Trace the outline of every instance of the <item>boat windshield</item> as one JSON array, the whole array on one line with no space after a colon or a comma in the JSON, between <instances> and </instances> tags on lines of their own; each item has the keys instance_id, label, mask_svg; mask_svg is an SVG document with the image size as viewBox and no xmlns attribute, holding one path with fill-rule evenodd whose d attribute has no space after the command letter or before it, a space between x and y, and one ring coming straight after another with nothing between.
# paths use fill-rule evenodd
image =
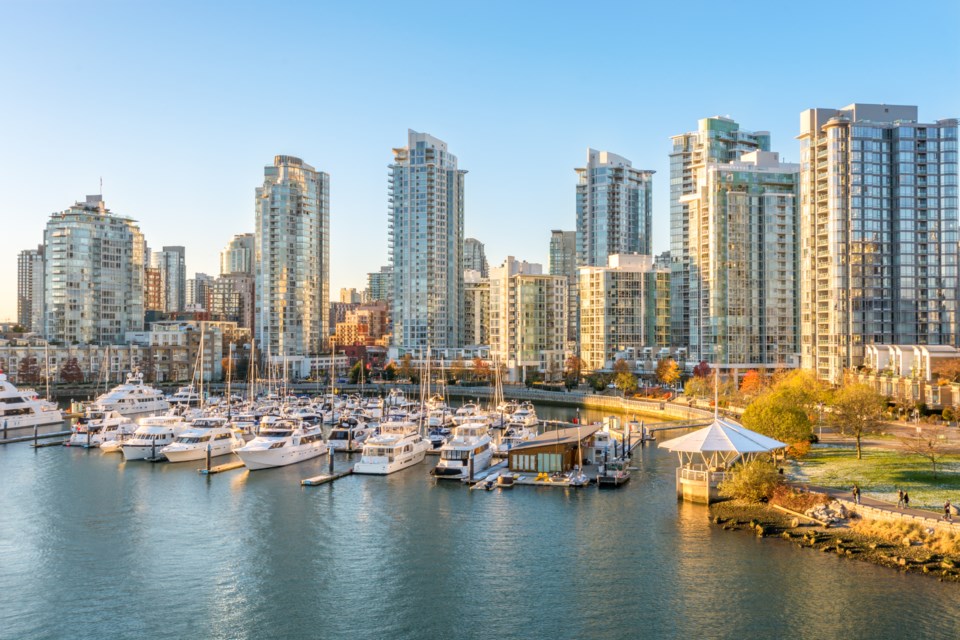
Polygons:
<instances>
[{"instance_id":1,"label":"boat windshield","mask_svg":"<svg viewBox=\"0 0 960 640\"><path fill-rule=\"evenodd\" d=\"M175 443L190 444L195 444L209 441L211 436L207 435L207 436L192 437L182 436L175 439Z\"/></svg>"},{"instance_id":2,"label":"boat windshield","mask_svg":"<svg viewBox=\"0 0 960 640\"><path fill-rule=\"evenodd\" d=\"M290 437L293 431L285 430L270 430L268 431L261 431L260 437L269 438L283 438Z\"/></svg>"},{"instance_id":3,"label":"boat windshield","mask_svg":"<svg viewBox=\"0 0 960 640\"><path fill-rule=\"evenodd\" d=\"M463 450L441 450L440 455L442 459L447 460L455 460L459 461L468 460L469 456L469 451Z\"/></svg>"},{"instance_id":4,"label":"boat windshield","mask_svg":"<svg viewBox=\"0 0 960 640\"><path fill-rule=\"evenodd\" d=\"M332 440L350 440L349 431L345 429L337 429L330 432L329 439Z\"/></svg>"}]
</instances>

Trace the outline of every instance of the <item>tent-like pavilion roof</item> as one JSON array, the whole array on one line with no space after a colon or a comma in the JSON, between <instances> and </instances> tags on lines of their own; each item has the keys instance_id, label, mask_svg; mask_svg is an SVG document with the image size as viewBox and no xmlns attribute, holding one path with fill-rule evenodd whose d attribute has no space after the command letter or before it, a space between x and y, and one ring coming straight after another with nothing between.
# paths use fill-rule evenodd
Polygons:
<instances>
[{"instance_id":1,"label":"tent-like pavilion roof","mask_svg":"<svg viewBox=\"0 0 960 640\"><path fill-rule=\"evenodd\" d=\"M709 426L659 444L659 447L675 452L692 454L725 453L743 454L762 453L786 447L785 443L752 431L725 419L717 417Z\"/></svg>"}]
</instances>

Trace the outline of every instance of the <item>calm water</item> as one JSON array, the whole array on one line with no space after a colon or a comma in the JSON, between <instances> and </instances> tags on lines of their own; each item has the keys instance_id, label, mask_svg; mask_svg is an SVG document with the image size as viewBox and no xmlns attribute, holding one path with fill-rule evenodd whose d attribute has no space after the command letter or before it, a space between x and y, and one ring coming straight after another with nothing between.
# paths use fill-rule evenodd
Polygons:
<instances>
[{"instance_id":1,"label":"calm water","mask_svg":"<svg viewBox=\"0 0 960 640\"><path fill-rule=\"evenodd\" d=\"M119 456L90 451L13 445L0 448L0 635L4 638L586 638L857 638L960 637L960 587L712 528L705 509L675 502L672 457L651 448L638 453L634 478L623 490L608 492L521 487L505 492L468 491L458 483L437 485L427 477L428 463L388 477L348 477L327 486L300 488L299 480L325 469L325 459L253 474L241 469L204 479L196 473L197 464L122 463ZM571 410L544 410L545 417L568 417Z\"/></svg>"}]
</instances>

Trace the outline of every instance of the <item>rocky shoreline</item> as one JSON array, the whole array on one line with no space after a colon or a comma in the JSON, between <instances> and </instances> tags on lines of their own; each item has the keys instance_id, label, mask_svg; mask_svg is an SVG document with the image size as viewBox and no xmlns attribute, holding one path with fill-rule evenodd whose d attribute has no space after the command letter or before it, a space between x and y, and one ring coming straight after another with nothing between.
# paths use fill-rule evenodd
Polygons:
<instances>
[{"instance_id":1,"label":"rocky shoreline","mask_svg":"<svg viewBox=\"0 0 960 640\"><path fill-rule=\"evenodd\" d=\"M840 524L825 527L812 521L780 511L768 505L732 500L711 505L710 510L712 523L724 530L745 532L760 537L777 539L801 549L809 549L867 562L909 573L921 574L936 577L941 581L960 582L960 557L950 554L938 553L921 544L909 543L905 538L900 545L886 539L863 534L852 527Z\"/></svg>"}]
</instances>

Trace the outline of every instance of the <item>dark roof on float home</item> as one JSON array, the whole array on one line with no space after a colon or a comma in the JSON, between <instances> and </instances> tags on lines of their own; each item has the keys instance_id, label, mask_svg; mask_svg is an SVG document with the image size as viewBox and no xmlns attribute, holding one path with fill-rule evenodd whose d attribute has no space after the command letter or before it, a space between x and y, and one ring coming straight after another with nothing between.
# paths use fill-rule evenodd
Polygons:
<instances>
[{"instance_id":1,"label":"dark roof on float home","mask_svg":"<svg viewBox=\"0 0 960 640\"><path fill-rule=\"evenodd\" d=\"M580 440L586 439L601 429L603 425L597 424L576 427L562 428L545 432L533 439L514 446L510 450L511 453L527 448L540 447L546 445L569 444L576 444Z\"/></svg>"}]
</instances>

